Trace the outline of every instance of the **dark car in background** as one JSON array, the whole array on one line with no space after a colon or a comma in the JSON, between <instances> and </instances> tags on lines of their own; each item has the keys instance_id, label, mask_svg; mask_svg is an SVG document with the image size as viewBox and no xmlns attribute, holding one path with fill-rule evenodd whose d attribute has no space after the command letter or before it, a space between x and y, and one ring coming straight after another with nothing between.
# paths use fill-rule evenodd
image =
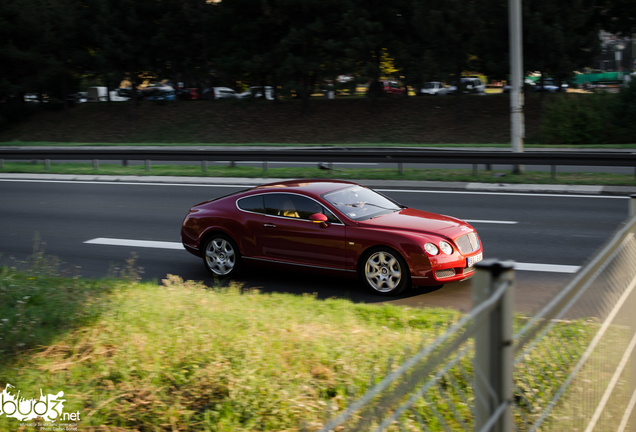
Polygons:
<instances>
[{"instance_id":1,"label":"dark car in background","mask_svg":"<svg viewBox=\"0 0 636 432\"><path fill-rule=\"evenodd\" d=\"M179 88L177 91L177 95L178 99L185 100L198 100L202 99L201 94L200 94L198 89L196 88Z\"/></svg>"}]
</instances>

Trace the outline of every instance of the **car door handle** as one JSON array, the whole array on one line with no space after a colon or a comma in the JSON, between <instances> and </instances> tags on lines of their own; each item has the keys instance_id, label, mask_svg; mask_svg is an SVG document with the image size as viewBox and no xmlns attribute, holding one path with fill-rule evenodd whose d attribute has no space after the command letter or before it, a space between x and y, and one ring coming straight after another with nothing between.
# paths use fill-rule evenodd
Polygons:
<instances>
[{"instance_id":1,"label":"car door handle","mask_svg":"<svg viewBox=\"0 0 636 432\"><path fill-rule=\"evenodd\" d=\"M276 228L276 225L275 224L265 223L263 226L267 228Z\"/></svg>"}]
</instances>

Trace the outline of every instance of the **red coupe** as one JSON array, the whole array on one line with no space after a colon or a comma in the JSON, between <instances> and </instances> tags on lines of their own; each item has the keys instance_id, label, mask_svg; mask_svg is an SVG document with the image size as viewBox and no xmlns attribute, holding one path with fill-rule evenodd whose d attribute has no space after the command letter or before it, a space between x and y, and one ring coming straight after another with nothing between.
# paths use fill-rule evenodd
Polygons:
<instances>
[{"instance_id":1,"label":"red coupe","mask_svg":"<svg viewBox=\"0 0 636 432\"><path fill-rule=\"evenodd\" d=\"M209 272L218 277L233 277L246 265L284 266L359 278L373 292L383 295L396 295L411 285L439 285L468 278L474 273L474 266L483 256L480 239L473 227L464 221L451 217L405 207L377 192L352 182L324 180L295 180L268 184L194 205L183 222L181 236L185 249L202 259Z\"/></svg>"}]
</instances>

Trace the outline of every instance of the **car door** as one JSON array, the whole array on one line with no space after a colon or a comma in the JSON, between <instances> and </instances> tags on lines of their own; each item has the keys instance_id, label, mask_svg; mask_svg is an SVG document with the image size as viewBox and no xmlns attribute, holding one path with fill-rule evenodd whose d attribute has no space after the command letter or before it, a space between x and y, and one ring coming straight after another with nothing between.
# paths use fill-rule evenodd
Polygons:
<instances>
[{"instance_id":1,"label":"car door","mask_svg":"<svg viewBox=\"0 0 636 432\"><path fill-rule=\"evenodd\" d=\"M258 240L260 244L263 257L270 260L310 266L340 269L345 268L346 240L346 233L345 226L327 209L318 202L305 196L289 193L271 193L264 195L265 207L265 214L261 220L262 225ZM316 213L321 213L326 215L328 219L327 223L318 223L309 220L309 216Z\"/></svg>"}]
</instances>

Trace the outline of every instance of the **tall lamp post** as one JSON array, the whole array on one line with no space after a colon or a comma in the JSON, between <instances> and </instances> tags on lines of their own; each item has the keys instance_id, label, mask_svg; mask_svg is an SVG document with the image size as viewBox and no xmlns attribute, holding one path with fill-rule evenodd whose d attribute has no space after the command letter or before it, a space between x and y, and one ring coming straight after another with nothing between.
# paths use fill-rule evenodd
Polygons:
<instances>
[{"instance_id":1,"label":"tall lamp post","mask_svg":"<svg viewBox=\"0 0 636 432\"><path fill-rule=\"evenodd\" d=\"M510 65L512 85L511 94L511 137L512 151L516 153L520 153L524 151L524 138L525 134L524 115L523 76L522 24L522 19L521 0L509 0L509 33ZM524 170L524 165L515 165L513 168L513 174L522 174Z\"/></svg>"}]
</instances>

